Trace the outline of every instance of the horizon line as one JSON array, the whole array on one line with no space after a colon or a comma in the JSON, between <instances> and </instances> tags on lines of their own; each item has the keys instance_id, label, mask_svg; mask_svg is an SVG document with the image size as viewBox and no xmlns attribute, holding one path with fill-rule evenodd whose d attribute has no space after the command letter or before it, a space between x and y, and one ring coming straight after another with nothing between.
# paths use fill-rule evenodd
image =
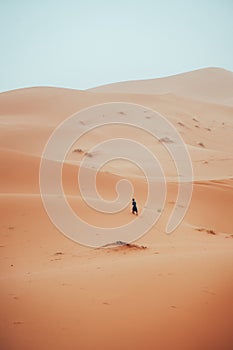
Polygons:
<instances>
[{"instance_id":1,"label":"horizon line","mask_svg":"<svg viewBox=\"0 0 233 350\"><path fill-rule=\"evenodd\" d=\"M180 75L184 75L190 73L206 70L219 70L226 71L232 73L233 73L233 71L232 70L217 66L205 66L207 67L198 68L192 69L194 70L185 71L169 75L160 76L158 77L146 78L134 79L115 81L97 85L83 89L75 88L67 86L49 85L44 84L23 86L22 87L18 87L8 90L2 90L1 89L0 94L5 93L26 89L43 88L55 88L59 89L72 90L82 92L86 92L90 90L106 86L123 83L131 82L156 80L165 79L171 77L175 77Z\"/></svg>"}]
</instances>

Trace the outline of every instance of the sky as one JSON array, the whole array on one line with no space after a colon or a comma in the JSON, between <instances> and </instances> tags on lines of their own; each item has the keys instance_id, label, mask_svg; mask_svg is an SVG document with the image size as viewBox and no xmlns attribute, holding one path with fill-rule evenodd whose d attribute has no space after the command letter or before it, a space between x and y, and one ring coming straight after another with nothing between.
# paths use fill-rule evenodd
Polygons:
<instances>
[{"instance_id":1,"label":"sky","mask_svg":"<svg viewBox=\"0 0 233 350\"><path fill-rule=\"evenodd\" d=\"M0 0L0 92L19 88L35 86L52 86L79 89L85 89L109 83L128 80L149 79L172 75L205 67L220 67L233 71L233 0L89 0Z\"/></svg>"}]
</instances>

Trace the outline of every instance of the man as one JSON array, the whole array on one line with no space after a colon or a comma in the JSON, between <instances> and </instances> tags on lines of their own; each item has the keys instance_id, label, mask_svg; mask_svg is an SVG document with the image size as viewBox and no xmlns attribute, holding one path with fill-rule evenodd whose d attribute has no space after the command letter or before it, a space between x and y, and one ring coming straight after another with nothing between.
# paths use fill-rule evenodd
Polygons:
<instances>
[{"instance_id":1,"label":"man","mask_svg":"<svg viewBox=\"0 0 233 350\"><path fill-rule=\"evenodd\" d=\"M132 214L135 214L135 212L137 216L138 215L138 211L136 202L134 198L132 200Z\"/></svg>"}]
</instances>

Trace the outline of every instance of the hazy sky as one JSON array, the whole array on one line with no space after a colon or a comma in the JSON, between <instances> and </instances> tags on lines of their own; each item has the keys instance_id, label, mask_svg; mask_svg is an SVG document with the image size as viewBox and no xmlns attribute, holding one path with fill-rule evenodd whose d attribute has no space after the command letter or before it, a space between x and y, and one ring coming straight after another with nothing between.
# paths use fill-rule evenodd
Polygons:
<instances>
[{"instance_id":1,"label":"hazy sky","mask_svg":"<svg viewBox=\"0 0 233 350\"><path fill-rule=\"evenodd\" d=\"M30 0L0 0L0 92L21 87L44 85L83 89L111 82L136 79L153 78L175 74L204 67L215 66L233 70L233 0L160 0Z\"/></svg>"}]
</instances>

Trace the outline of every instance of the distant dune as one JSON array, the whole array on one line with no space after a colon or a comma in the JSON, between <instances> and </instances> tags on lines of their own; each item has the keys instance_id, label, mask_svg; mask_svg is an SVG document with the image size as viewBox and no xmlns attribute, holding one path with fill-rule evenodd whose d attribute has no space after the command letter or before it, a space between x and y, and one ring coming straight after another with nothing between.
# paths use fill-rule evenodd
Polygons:
<instances>
[{"instance_id":1,"label":"distant dune","mask_svg":"<svg viewBox=\"0 0 233 350\"><path fill-rule=\"evenodd\" d=\"M168 77L146 80L121 82L102 86L91 89L88 91L107 93L118 93L151 94L169 94L169 93L184 97L229 105L233 106L233 72L218 68L205 68L194 71L180 74Z\"/></svg>"},{"instance_id":2,"label":"distant dune","mask_svg":"<svg viewBox=\"0 0 233 350\"><path fill-rule=\"evenodd\" d=\"M1 305L0 328L0 349L5 350L77 350L139 350L143 349L150 350L231 350L233 342L233 306L232 302L233 282L233 223L232 219L233 187L233 73L219 68L209 68L160 79L116 83L84 91L46 87L36 87L0 93L0 252L1 276L0 301ZM77 176L82 159L86 156L95 164L96 156L89 151L96 143L116 137L129 138L139 142L150 149L160 161L166 176L167 184L167 196L164 210L155 226L133 246L110 246L106 248L93 249L82 246L66 238L51 222L43 206L39 189L39 169L42 152L55 127L71 115L87 107L113 101L140 104L164 115L182 136L189 150L194 170L194 187L190 207L180 226L170 236L164 233L167 221L176 200L178 188L177 181L177 171L168 153L161 142L135 128L123 128L111 125L89 133L73 144L67 156L63 171L63 185L67 200L74 212L84 220L100 227L115 227L132 221L131 206L114 215L101 213L88 207L81 196L77 183ZM147 188L143 173L129 162L116 162L105 166L99 173L96 180L97 189L104 198L111 199L116 198L115 184L124 177L132 182L139 209L139 216L134 220L144 220L141 212L146 202ZM54 179L48 175L49 185L53 186ZM108 147L108 154L115 154L115 149ZM58 204L59 198L54 197L54 206ZM81 234L88 235L87 227Z\"/></svg>"}]
</instances>

